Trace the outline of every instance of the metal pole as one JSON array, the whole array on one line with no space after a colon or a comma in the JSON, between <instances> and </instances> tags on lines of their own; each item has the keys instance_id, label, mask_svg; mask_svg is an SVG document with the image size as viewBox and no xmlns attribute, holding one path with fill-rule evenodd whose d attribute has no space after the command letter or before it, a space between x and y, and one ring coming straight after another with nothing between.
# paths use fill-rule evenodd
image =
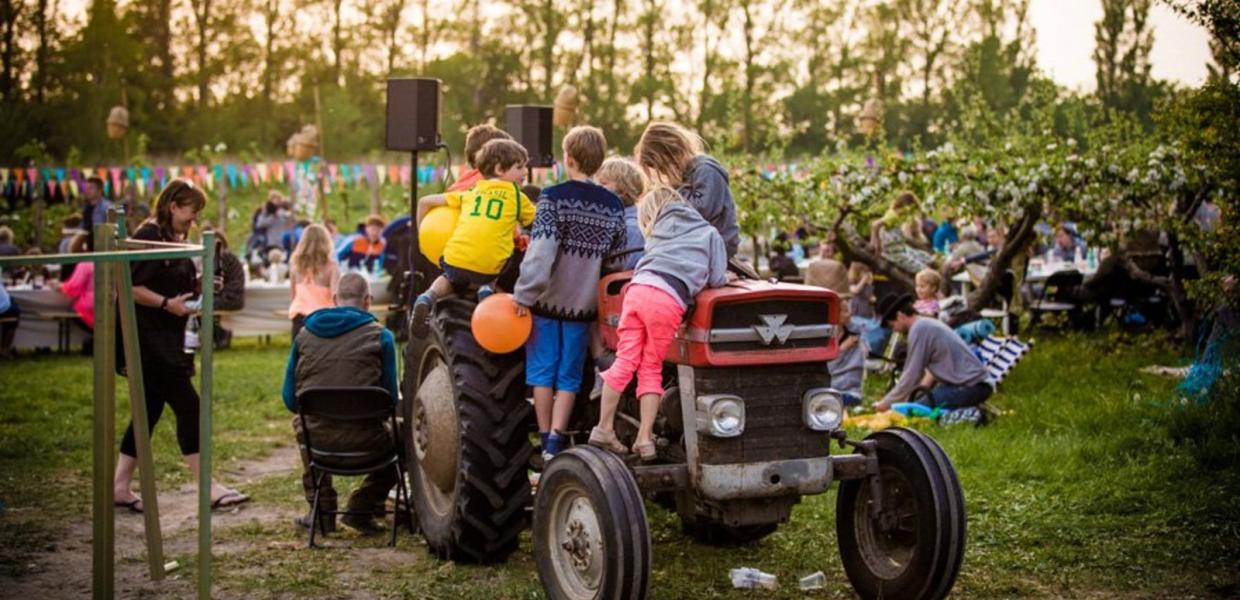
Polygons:
<instances>
[{"instance_id":1,"label":"metal pole","mask_svg":"<svg viewBox=\"0 0 1240 600\"><path fill-rule=\"evenodd\" d=\"M417 178L418 160L418 155L417 151L413 151L411 161L411 185L410 208L410 214L415 234L413 238L416 238L417 228L417 209L418 199L417 194L418 182Z\"/></svg>"},{"instance_id":2,"label":"metal pole","mask_svg":"<svg viewBox=\"0 0 1240 600\"><path fill-rule=\"evenodd\" d=\"M200 463L199 491L198 599L209 600L211 596L211 541L212 421L213 368L214 290L216 233L207 231L203 236L202 285L202 324L199 331L201 345L200 382L201 399L200 404Z\"/></svg>"},{"instance_id":3,"label":"metal pole","mask_svg":"<svg viewBox=\"0 0 1240 600\"><path fill-rule=\"evenodd\" d=\"M113 484L115 427L114 423L115 323L112 270L107 265L96 262L95 291L96 337L94 358L93 513L92 565L93 585L92 597L97 600L114 598L114 511L112 490ZM114 247L115 225L100 224L94 227L95 244L106 252Z\"/></svg>"},{"instance_id":4,"label":"metal pole","mask_svg":"<svg viewBox=\"0 0 1240 600\"><path fill-rule=\"evenodd\" d=\"M132 275L130 263L113 263L104 267L111 269L118 288L117 300L119 309L132 419L140 481L147 549L148 566L152 580L160 580L164 577L162 542L153 459L145 398L144 376L137 332L136 313L132 285Z\"/></svg>"}]
</instances>

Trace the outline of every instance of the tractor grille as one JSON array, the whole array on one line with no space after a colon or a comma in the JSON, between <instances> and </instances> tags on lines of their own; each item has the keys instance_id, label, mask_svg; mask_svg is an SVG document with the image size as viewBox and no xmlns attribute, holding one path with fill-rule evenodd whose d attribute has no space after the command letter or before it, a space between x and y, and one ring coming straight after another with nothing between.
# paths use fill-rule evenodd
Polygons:
<instances>
[{"instance_id":1,"label":"tractor grille","mask_svg":"<svg viewBox=\"0 0 1240 600\"><path fill-rule=\"evenodd\" d=\"M785 315L784 324L798 327L827 325L829 305L826 300L765 300L750 302L722 303L716 307L711 320L712 331L728 331L745 330L752 331L753 327L764 325L762 315ZM737 341L711 340L710 347L713 352L736 352L814 348L826 346L830 341L830 335L825 335L810 337L797 336L781 343L777 341L767 345L760 339Z\"/></svg>"},{"instance_id":2,"label":"tractor grille","mask_svg":"<svg viewBox=\"0 0 1240 600\"><path fill-rule=\"evenodd\" d=\"M734 394L745 400L745 431L736 438L721 439L699 434L698 439L700 461L706 464L729 464L819 457L829 455L829 433L812 431L803 424L802 401L804 393L812 388L829 387L830 379L824 364L800 364L760 367L732 368L695 368L696 395L719 394Z\"/></svg>"}]
</instances>

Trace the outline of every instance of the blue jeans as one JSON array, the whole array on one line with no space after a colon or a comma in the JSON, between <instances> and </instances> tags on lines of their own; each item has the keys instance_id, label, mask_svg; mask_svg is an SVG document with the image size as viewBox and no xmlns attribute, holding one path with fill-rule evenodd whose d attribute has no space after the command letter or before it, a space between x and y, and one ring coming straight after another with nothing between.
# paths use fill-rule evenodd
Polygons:
<instances>
[{"instance_id":1,"label":"blue jeans","mask_svg":"<svg viewBox=\"0 0 1240 600\"><path fill-rule=\"evenodd\" d=\"M953 409L977 406L989 398L994 391L990 384L984 382L968 386L960 386L942 383L937 384L927 393L916 398L917 402L928 405L932 408L939 408Z\"/></svg>"}]
</instances>

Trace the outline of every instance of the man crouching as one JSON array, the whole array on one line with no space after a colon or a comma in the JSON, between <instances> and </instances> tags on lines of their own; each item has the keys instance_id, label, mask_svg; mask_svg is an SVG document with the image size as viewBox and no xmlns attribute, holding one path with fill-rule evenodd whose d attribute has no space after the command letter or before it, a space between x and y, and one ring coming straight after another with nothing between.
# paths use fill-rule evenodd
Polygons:
<instances>
[{"instance_id":1,"label":"man crouching","mask_svg":"<svg viewBox=\"0 0 1240 600\"><path fill-rule=\"evenodd\" d=\"M283 388L283 401L288 410L296 412L296 396L306 388L322 386L378 386L389 390L394 405L398 398L395 342L392 333L381 326L369 311L371 300L368 282L361 274L350 272L341 276L333 296L335 307L316 310L307 317L303 328L294 339L287 366ZM357 459L362 463L373 460L377 455L389 452L392 438L388 422L344 423L306 416L306 425L311 430L315 447L335 452L373 451L375 455ZM383 469L369 474L349 498L347 511L359 513L342 516L343 524L366 534L380 533L385 530L370 515L382 515L386 497L398 480L393 469ZM314 478L310 471L304 433L299 419L294 416L293 425L304 464L303 485L308 504L313 502ZM330 475L324 474L320 488L320 511L336 511L337 499ZM320 516L322 529L327 532L335 531L335 515ZM312 525L309 515L294 520L299 527L307 528Z\"/></svg>"}]
</instances>

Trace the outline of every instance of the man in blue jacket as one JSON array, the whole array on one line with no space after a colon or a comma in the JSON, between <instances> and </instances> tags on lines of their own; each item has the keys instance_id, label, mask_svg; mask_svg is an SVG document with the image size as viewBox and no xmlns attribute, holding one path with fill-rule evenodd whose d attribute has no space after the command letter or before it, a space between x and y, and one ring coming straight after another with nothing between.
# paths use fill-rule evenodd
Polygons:
<instances>
[{"instance_id":1,"label":"man in blue jacket","mask_svg":"<svg viewBox=\"0 0 1240 600\"><path fill-rule=\"evenodd\" d=\"M395 405L398 399L395 341L391 332L381 326L369 310L371 299L367 279L358 273L346 273L340 278L334 298L336 307L317 310L307 317L303 328L294 340L287 366L283 389L283 401L290 411L296 411L296 397L300 391L313 386L375 386L387 388ZM311 431L316 448L339 452L373 451L377 453L390 451L391 435L388 423L342 423L307 417L306 424ZM385 469L366 476L361 485L349 498L348 511L381 514L386 497L398 480L393 470ZM313 503L313 477L310 472L300 419L294 416L293 425L306 467L302 477L307 503ZM364 533L380 533L384 530L371 516L344 515L341 520L346 525ZM329 475L325 475L321 484L319 502L322 510L333 511L337 509L337 497ZM330 532L335 530L334 514L322 518L324 530ZM307 516L296 519L297 526L309 528L311 519ZM373 460L374 456L357 458L361 464Z\"/></svg>"}]
</instances>

